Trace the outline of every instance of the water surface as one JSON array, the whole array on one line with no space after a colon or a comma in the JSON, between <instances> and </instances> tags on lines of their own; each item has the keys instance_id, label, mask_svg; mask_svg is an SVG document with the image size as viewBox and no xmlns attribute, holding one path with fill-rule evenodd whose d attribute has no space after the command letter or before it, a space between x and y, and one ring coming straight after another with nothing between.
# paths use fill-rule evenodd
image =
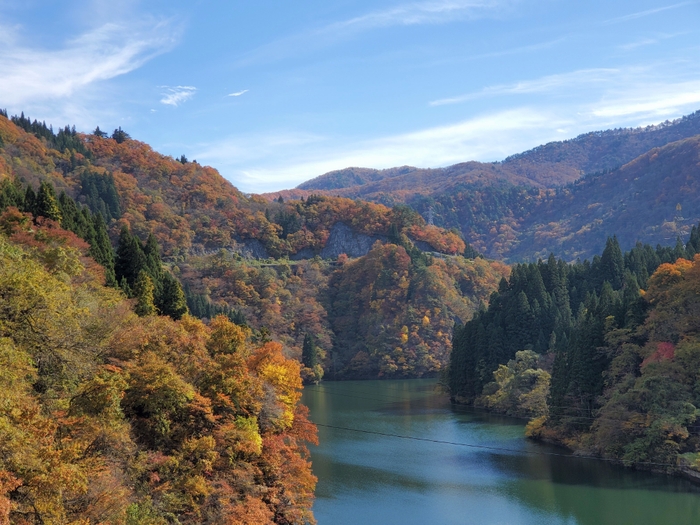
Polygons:
<instances>
[{"instance_id":1,"label":"water surface","mask_svg":"<svg viewBox=\"0 0 700 525\"><path fill-rule=\"evenodd\" d=\"M700 489L687 481L667 476L632 471L600 461L569 457L560 449L531 442L523 438L524 421L491 415L464 407L451 407L447 399L435 392L435 380L329 382L307 387L302 400L311 409L311 419L319 425L320 446L312 448L313 471L319 478L314 512L320 525L366 524L583 525L671 525L700 524ZM456 444L438 443L424 440L448 441ZM396 436L414 437L422 440L404 439Z\"/></svg>"}]
</instances>

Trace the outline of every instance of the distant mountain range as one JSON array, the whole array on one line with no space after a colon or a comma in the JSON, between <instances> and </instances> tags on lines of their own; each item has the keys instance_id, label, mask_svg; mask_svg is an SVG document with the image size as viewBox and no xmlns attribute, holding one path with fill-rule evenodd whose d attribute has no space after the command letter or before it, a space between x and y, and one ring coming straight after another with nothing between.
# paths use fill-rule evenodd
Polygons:
<instances>
[{"instance_id":1,"label":"distant mountain range","mask_svg":"<svg viewBox=\"0 0 700 525\"><path fill-rule=\"evenodd\" d=\"M700 195L697 188L700 115L699 111L679 119L641 128L591 132L566 141L550 143L494 163L467 162L443 168L424 169L407 166L382 170L351 168L331 172L306 182L294 189L267 195L273 197L297 198L315 193L374 201L388 205L407 204L439 226L458 229L467 241L488 256L512 261L534 259L552 252L568 259L591 256L599 252L608 235L617 234L623 248L630 248L635 242L666 243L688 233L689 226L700 218Z\"/></svg>"}]
</instances>

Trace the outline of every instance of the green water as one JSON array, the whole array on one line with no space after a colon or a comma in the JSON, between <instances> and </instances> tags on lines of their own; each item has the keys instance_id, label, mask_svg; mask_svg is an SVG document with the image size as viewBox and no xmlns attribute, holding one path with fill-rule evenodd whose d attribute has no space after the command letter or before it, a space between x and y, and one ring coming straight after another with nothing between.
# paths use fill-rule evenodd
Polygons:
<instances>
[{"instance_id":1,"label":"green water","mask_svg":"<svg viewBox=\"0 0 700 525\"><path fill-rule=\"evenodd\" d=\"M445 397L434 393L435 380L331 382L305 388L303 402L311 409L311 419L319 425L320 446L312 448L313 469L319 479L314 510L319 525L363 524L586 525L673 525L700 524L700 488L680 479L633 471L598 461L555 455L563 451L524 440L522 421L490 415L463 407L452 408ZM349 431L330 427L337 427L493 448L478 448Z\"/></svg>"}]
</instances>

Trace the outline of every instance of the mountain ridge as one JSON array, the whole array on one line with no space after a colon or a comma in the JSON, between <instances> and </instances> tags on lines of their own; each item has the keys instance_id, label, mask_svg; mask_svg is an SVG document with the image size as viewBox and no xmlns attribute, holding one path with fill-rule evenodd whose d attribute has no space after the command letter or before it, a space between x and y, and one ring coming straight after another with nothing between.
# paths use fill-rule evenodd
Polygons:
<instances>
[{"instance_id":1,"label":"mountain ridge","mask_svg":"<svg viewBox=\"0 0 700 525\"><path fill-rule=\"evenodd\" d=\"M441 168L422 168L404 166L380 170L353 167L332 171L309 180L288 191L300 190L323 192L335 191L344 196L369 198L382 187L375 185L381 181L412 175L416 172L425 172L428 176L463 177L462 182L474 182L482 170L493 168L492 174L509 182L548 187L572 182L584 174L619 167L652 148L700 133L700 110L680 118L658 124L635 128L621 128L584 133L568 140L551 142L508 157L502 161L487 163L468 161ZM615 142L612 147L606 146L606 142ZM398 189L407 189L405 184ZM568 163L563 157L568 156Z\"/></svg>"}]
</instances>

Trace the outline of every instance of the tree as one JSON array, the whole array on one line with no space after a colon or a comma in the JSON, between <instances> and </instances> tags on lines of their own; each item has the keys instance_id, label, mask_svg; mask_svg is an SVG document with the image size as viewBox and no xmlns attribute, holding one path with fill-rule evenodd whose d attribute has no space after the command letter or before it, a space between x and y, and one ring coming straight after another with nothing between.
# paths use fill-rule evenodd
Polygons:
<instances>
[{"instance_id":1,"label":"tree","mask_svg":"<svg viewBox=\"0 0 700 525\"><path fill-rule=\"evenodd\" d=\"M187 302L184 293L180 284L176 278L167 271L163 272L162 285L162 290L157 303L158 310L161 315L166 315L175 320L179 320L182 316L188 312Z\"/></svg>"},{"instance_id":2,"label":"tree","mask_svg":"<svg viewBox=\"0 0 700 525\"><path fill-rule=\"evenodd\" d=\"M320 363L320 349L317 347L311 334L307 332L305 335L302 348L302 363L306 370L304 376L305 381L309 382L318 383L323 376L323 370Z\"/></svg>"},{"instance_id":3,"label":"tree","mask_svg":"<svg viewBox=\"0 0 700 525\"><path fill-rule=\"evenodd\" d=\"M607 281L612 285L613 289L617 290L621 288L623 283L624 267L624 260L616 235L611 238L608 238L600 260L601 273L600 280Z\"/></svg>"},{"instance_id":4,"label":"tree","mask_svg":"<svg viewBox=\"0 0 700 525\"><path fill-rule=\"evenodd\" d=\"M131 138L125 131L123 131L121 127L116 128L113 133L111 138L115 140L118 144L120 144L127 140Z\"/></svg>"},{"instance_id":5,"label":"tree","mask_svg":"<svg viewBox=\"0 0 700 525\"><path fill-rule=\"evenodd\" d=\"M60 223L62 218L61 210L58 204L54 188L47 182L41 182L37 195L34 208L34 212L36 216L42 216Z\"/></svg>"},{"instance_id":6,"label":"tree","mask_svg":"<svg viewBox=\"0 0 700 525\"><path fill-rule=\"evenodd\" d=\"M125 225L120 233L116 255L115 268L116 280L121 283L123 278L129 286L133 288L141 270L147 270L147 262L140 242L137 237L133 236Z\"/></svg>"},{"instance_id":7,"label":"tree","mask_svg":"<svg viewBox=\"0 0 700 525\"><path fill-rule=\"evenodd\" d=\"M133 293L137 300L134 310L136 314L143 317L156 314L156 308L154 304L154 288L152 280L144 270L141 270L134 285Z\"/></svg>"}]
</instances>

